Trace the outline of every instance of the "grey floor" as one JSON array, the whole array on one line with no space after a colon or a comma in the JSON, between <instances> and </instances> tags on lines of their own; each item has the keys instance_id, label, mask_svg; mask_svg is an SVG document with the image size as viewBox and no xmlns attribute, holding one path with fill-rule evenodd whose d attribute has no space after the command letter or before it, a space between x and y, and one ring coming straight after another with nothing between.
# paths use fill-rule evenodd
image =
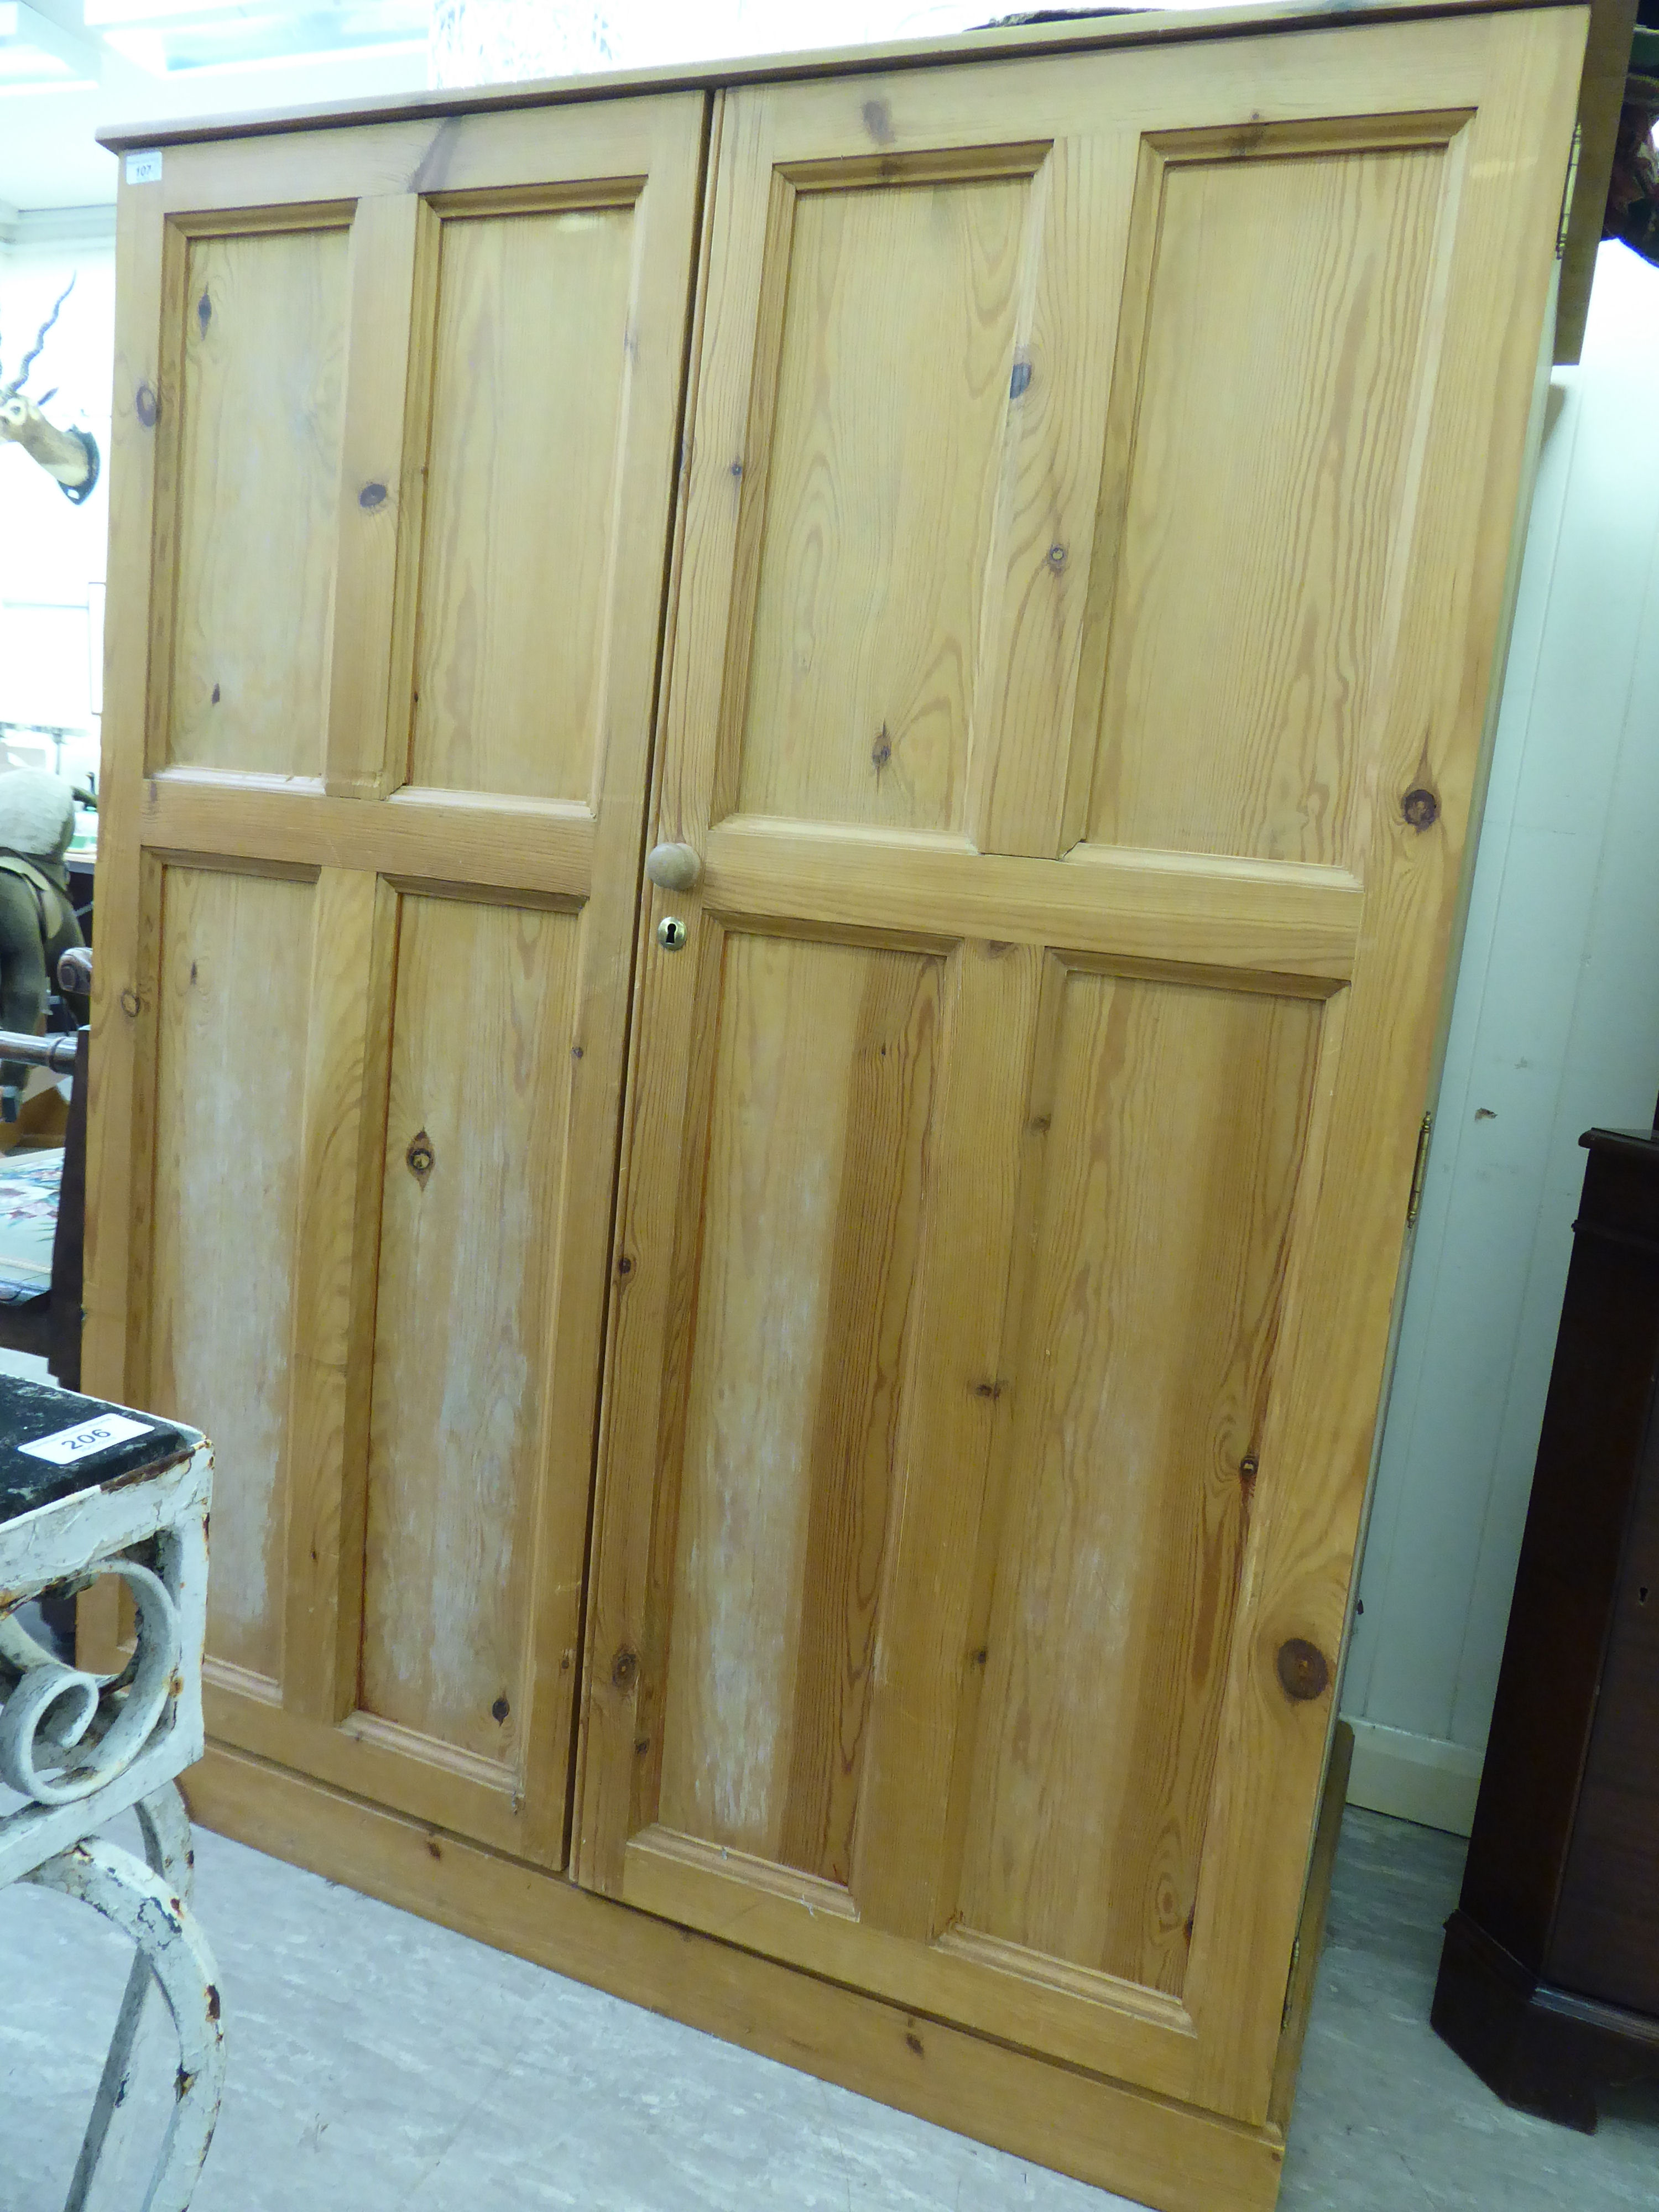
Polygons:
<instances>
[{"instance_id":1,"label":"grey floor","mask_svg":"<svg viewBox=\"0 0 1659 2212\"><path fill-rule=\"evenodd\" d=\"M209 1834L198 1846L198 1905L218 1955L231 2057L223 2118L195 2201L196 2211L518 2212L575 2205L588 2212L1107 2212L1120 2201L706 2038ZM1463 1848L1455 1838L1353 1810L1346 1820L1281 2203L1288 2212L1419 2212L1419 2208L1651 2208L1659 2196L1659 2095L1621 2097L1590 2139L1506 2112L1437 2040L1425 2024L1441 1921L1455 1900ZM26 1887L0 1893L0 2212L58 2212L126 1967L118 1940L84 1908ZM173 2065L154 2001L143 2044L144 2073L120 2117L119 2159L94 2212L136 2212Z\"/></svg>"}]
</instances>

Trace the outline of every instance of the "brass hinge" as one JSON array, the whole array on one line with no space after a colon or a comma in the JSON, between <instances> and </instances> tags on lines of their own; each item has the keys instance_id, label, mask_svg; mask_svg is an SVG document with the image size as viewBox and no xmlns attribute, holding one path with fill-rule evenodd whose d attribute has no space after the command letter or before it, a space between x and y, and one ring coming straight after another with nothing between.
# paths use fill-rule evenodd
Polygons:
<instances>
[{"instance_id":1,"label":"brass hinge","mask_svg":"<svg viewBox=\"0 0 1659 2212\"><path fill-rule=\"evenodd\" d=\"M1408 1226L1415 1224L1419 1215L1425 1176L1430 1142L1434 1118L1432 1112L1424 1114L1419 1130L1409 1194L1407 1218Z\"/></svg>"},{"instance_id":2,"label":"brass hinge","mask_svg":"<svg viewBox=\"0 0 1659 2212\"><path fill-rule=\"evenodd\" d=\"M1582 148L1582 128L1575 125L1559 214L1555 253L1559 260L1564 256L1570 222Z\"/></svg>"}]
</instances>

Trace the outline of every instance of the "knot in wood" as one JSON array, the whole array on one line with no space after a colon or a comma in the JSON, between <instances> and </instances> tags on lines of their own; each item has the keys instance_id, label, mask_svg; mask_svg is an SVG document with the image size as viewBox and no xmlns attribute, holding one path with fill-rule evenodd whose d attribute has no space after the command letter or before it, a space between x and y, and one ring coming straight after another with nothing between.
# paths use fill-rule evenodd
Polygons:
<instances>
[{"instance_id":1,"label":"knot in wood","mask_svg":"<svg viewBox=\"0 0 1659 2212\"><path fill-rule=\"evenodd\" d=\"M1439 803L1437 793L1426 787L1415 787L1406 793L1401 801L1401 814L1407 825L1419 831L1425 830L1432 826L1438 818Z\"/></svg>"},{"instance_id":2,"label":"knot in wood","mask_svg":"<svg viewBox=\"0 0 1659 2212\"><path fill-rule=\"evenodd\" d=\"M1323 1694L1330 1682L1329 1663L1319 1648L1306 1639L1293 1637L1280 1646L1276 1661L1278 1677L1287 1697L1297 1702L1312 1701Z\"/></svg>"},{"instance_id":3,"label":"knot in wood","mask_svg":"<svg viewBox=\"0 0 1659 2212\"><path fill-rule=\"evenodd\" d=\"M406 1164L420 1187L423 1188L435 1163L435 1156L431 1139L422 1127L410 1141L405 1154Z\"/></svg>"},{"instance_id":4,"label":"knot in wood","mask_svg":"<svg viewBox=\"0 0 1659 2212\"><path fill-rule=\"evenodd\" d=\"M362 509L371 513L385 504L388 495L386 485L377 481L364 485L359 495L359 505Z\"/></svg>"},{"instance_id":5,"label":"knot in wood","mask_svg":"<svg viewBox=\"0 0 1659 2212\"><path fill-rule=\"evenodd\" d=\"M629 1646L624 1645L619 1648L613 1659L611 1669L612 1685L622 1690L626 1690L632 1686L637 1676L638 1668L638 1655Z\"/></svg>"}]
</instances>

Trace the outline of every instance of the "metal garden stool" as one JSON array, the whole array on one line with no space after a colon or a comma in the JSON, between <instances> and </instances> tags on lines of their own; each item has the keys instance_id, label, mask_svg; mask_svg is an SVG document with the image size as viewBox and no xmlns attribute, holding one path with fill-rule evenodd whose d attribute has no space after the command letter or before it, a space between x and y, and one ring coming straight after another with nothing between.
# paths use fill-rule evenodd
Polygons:
<instances>
[{"instance_id":1,"label":"metal garden stool","mask_svg":"<svg viewBox=\"0 0 1659 2212\"><path fill-rule=\"evenodd\" d=\"M156 1419L10 1376L0 1376L0 1784L15 1800L0 1796L0 1887L25 1880L81 1899L132 1940L137 1951L66 2203L66 2212L80 2212L95 2177L113 2112L125 2097L138 2022L150 1978L158 1983L179 2034L180 2058L164 2142L148 2191L133 2212L185 2212L214 2133L222 2084L223 2053L216 1968L190 1905L191 1857L188 1815L174 1778L202 1754L201 1667L204 1627L211 1451L199 1434ZM33 1599L73 1594L109 1574L130 1589L137 1620L133 1652L118 1674L100 1676L64 1663L21 1623L17 1611ZM94 1832L126 1810L136 1808L146 1851L143 1861Z\"/></svg>"}]
</instances>

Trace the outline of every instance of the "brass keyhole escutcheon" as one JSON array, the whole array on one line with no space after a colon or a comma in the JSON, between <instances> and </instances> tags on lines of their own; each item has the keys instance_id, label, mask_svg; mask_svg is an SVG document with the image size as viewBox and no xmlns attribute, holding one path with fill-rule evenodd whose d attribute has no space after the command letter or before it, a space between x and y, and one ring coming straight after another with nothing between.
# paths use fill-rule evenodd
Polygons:
<instances>
[{"instance_id":1,"label":"brass keyhole escutcheon","mask_svg":"<svg viewBox=\"0 0 1659 2212\"><path fill-rule=\"evenodd\" d=\"M422 1127L411 1140L405 1152L406 1164L420 1186L423 1189L434 1164L435 1156L431 1139Z\"/></svg>"},{"instance_id":2,"label":"brass keyhole escutcheon","mask_svg":"<svg viewBox=\"0 0 1659 2212\"><path fill-rule=\"evenodd\" d=\"M665 916L659 922L656 933L659 944L665 951L676 951L683 948L687 939L686 926L678 917Z\"/></svg>"}]
</instances>

